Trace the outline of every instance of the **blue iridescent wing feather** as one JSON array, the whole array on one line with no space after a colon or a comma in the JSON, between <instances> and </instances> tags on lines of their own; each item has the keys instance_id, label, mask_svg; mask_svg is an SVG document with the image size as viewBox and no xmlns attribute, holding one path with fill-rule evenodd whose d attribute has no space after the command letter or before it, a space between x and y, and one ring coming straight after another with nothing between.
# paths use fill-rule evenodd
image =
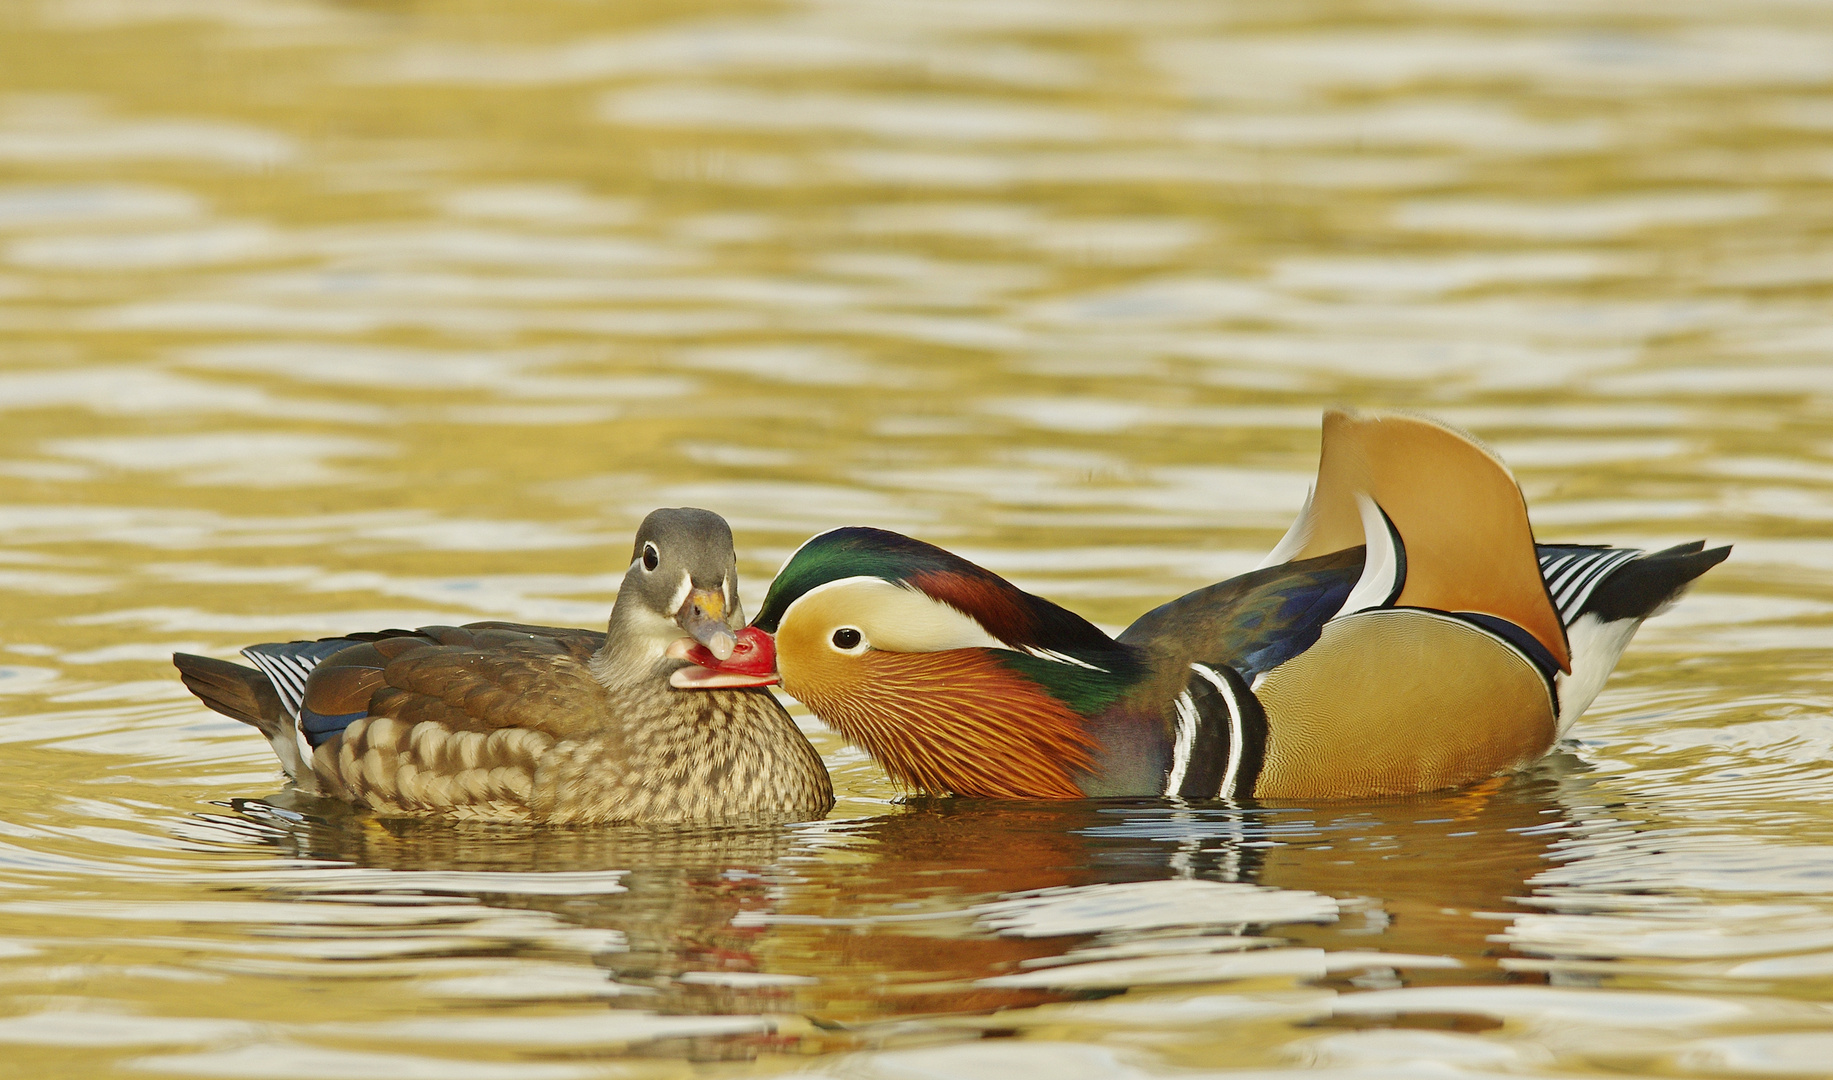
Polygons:
<instances>
[{"instance_id":1,"label":"blue iridescent wing feather","mask_svg":"<svg viewBox=\"0 0 1833 1080\"><path fill-rule=\"evenodd\" d=\"M1160 654L1175 652L1182 663L1199 662L1229 666L1249 681L1307 650L1318 638L1325 623L1340 610L1362 571L1363 549L1359 547L1321 557L1264 568L1188 594L1145 614L1120 635L1118 641Z\"/></svg>"}]
</instances>

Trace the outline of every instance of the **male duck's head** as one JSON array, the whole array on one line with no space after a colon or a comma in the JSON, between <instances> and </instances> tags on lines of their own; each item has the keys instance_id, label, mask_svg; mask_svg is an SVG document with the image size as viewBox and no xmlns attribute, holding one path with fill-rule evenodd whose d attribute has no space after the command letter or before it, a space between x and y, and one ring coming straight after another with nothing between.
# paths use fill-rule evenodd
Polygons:
<instances>
[{"instance_id":1,"label":"male duck's head","mask_svg":"<svg viewBox=\"0 0 1833 1080\"><path fill-rule=\"evenodd\" d=\"M743 625L732 533L726 521L715 513L695 508L656 509L645 518L635 537L632 556L611 615L605 652L607 670L602 675L644 678L689 666L689 651L698 647L717 660L732 658L737 641L735 626Z\"/></svg>"},{"instance_id":2,"label":"male duck's head","mask_svg":"<svg viewBox=\"0 0 1833 1080\"><path fill-rule=\"evenodd\" d=\"M798 549L779 572L753 625L774 635L776 666L785 690L878 759L896 779L927 791L996 796L1042 791L1074 797L1074 776L1090 766L1085 719L1109 705L1135 673L1127 651L1090 623L941 548L889 531L854 526L820 534Z\"/></svg>"}]
</instances>

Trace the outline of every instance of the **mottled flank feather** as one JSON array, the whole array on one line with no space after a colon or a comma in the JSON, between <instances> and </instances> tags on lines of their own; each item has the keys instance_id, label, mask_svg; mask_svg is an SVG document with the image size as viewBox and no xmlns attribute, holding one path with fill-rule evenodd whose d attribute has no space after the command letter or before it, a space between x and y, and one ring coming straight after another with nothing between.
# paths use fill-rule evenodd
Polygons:
<instances>
[{"instance_id":1,"label":"mottled flank feather","mask_svg":"<svg viewBox=\"0 0 1833 1080\"><path fill-rule=\"evenodd\" d=\"M784 717L783 731L760 716L759 691L674 691L662 686L623 703L623 724L616 730L563 739L528 727L462 728L441 718L413 720L381 715L359 719L315 751L311 766L323 791L389 816L435 816L550 824L792 817L829 798L826 772L815 752L784 753L793 726Z\"/></svg>"},{"instance_id":2,"label":"mottled flank feather","mask_svg":"<svg viewBox=\"0 0 1833 1080\"><path fill-rule=\"evenodd\" d=\"M493 731L454 731L435 721L407 723L384 715L353 721L338 738L320 745L314 753L313 770L324 791L391 816L421 816L463 810L462 816L514 821L530 821L535 774L554 739L538 732L510 727Z\"/></svg>"},{"instance_id":3,"label":"mottled flank feather","mask_svg":"<svg viewBox=\"0 0 1833 1080\"><path fill-rule=\"evenodd\" d=\"M1081 798L1074 776L1092 769L1093 742L1077 714L983 650L955 650L924 654L869 654L861 660L868 669L856 693L836 695L832 701L809 701L822 718L877 759L897 782L926 793L998 798Z\"/></svg>"}]
</instances>

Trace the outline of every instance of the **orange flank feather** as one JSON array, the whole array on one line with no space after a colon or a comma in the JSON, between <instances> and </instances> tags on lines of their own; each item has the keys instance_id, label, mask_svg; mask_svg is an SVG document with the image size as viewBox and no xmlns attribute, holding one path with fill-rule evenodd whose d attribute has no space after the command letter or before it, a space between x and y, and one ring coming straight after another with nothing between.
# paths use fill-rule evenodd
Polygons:
<instances>
[{"instance_id":1,"label":"orange flank feather","mask_svg":"<svg viewBox=\"0 0 1833 1080\"><path fill-rule=\"evenodd\" d=\"M994 798L1083 798L1071 775L1091 770L1093 742L1074 712L979 649L959 649L930 653L873 652L859 658L846 686L817 682L785 687L846 737L861 746L900 783L928 793Z\"/></svg>"}]
</instances>

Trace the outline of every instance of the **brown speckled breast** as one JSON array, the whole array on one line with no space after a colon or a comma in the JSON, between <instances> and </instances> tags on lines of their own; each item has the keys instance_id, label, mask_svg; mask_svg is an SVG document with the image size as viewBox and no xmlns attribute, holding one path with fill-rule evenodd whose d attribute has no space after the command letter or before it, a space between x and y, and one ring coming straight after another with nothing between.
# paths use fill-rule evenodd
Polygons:
<instances>
[{"instance_id":1,"label":"brown speckled breast","mask_svg":"<svg viewBox=\"0 0 1833 1080\"><path fill-rule=\"evenodd\" d=\"M599 734L561 739L528 727L466 732L435 722L406 723L385 715L357 720L314 753L313 770L326 792L388 816L445 816L482 820L559 823L662 822L729 820L799 820L819 817L833 806L831 783L818 754L766 690L682 691L663 687L622 703L621 714Z\"/></svg>"}]
</instances>

